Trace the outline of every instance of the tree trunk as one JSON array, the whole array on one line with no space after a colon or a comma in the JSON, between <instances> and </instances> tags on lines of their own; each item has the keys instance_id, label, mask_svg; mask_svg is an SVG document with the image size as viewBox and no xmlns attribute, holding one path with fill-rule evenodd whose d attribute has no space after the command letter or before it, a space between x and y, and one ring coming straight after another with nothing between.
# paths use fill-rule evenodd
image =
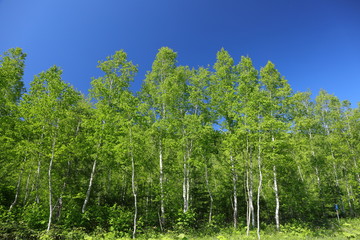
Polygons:
<instances>
[{"instance_id":1,"label":"tree trunk","mask_svg":"<svg viewBox=\"0 0 360 240\"><path fill-rule=\"evenodd\" d=\"M183 161L183 211L185 214L188 210L188 177L187 172L188 174L187 163L187 159L186 154L184 154Z\"/></svg>"},{"instance_id":2,"label":"tree trunk","mask_svg":"<svg viewBox=\"0 0 360 240\"><path fill-rule=\"evenodd\" d=\"M102 136L101 136L98 143L96 150L96 153L92 168L91 174L90 176L89 183L86 195L82 208L82 213L84 213L86 209L87 204L89 200L92 186L96 170L97 161L98 155L102 140ZM105 123L104 119L102 122L102 132L104 129Z\"/></svg>"},{"instance_id":3,"label":"tree trunk","mask_svg":"<svg viewBox=\"0 0 360 240\"><path fill-rule=\"evenodd\" d=\"M31 173L29 173L26 181L25 192L25 194L23 204L24 205L26 204L29 192L29 187L30 177Z\"/></svg>"},{"instance_id":4,"label":"tree trunk","mask_svg":"<svg viewBox=\"0 0 360 240\"><path fill-rule=\"evenodd\" d=\"M281 230L280 229L279 218L279 198L278 191L277 178L276 171L276 167L274 164L273 168L274 180L274 188L276 203L275 215L276 227L277 231Z\"/></svg>"},{"instance_id":5,"label":"tree trunk","mask_svg":"<svg viewBox=\"0 0 360 240\"><path fill-rule=\"evenodd\" d=\"M36 180L35 187L36 194L35 199L36 203L39 203L40 201L39 193L40 185L40 178L41 160L41 152L39 149L38 156L38 163ZM39 147L43 142L45 126L42 126L42 130L41 139L39 143Z\"/></svg>"},{"instance_id":6,"label":"tree trunk","mask_svg":"<svg viewBox=\"0 0 360 240\"><path fill-rule=\"evenodd\" d=\"M346 178L346 183L347 197L349 206L350 214L351 217L354 217L354 210L352 202L352 195L349 189L348 181Z\"/></svg>"},{"instance_id":7,"label":"tree trunk","mask_svg":"<svg viewBox=\"0 0 360 240\"><path fill-rule=\"evenodd\" d=\"M238 213L237 198L237 175L235 167L235 163L232 155L230 156L231 166L232 173L233 189L233 225L235 229L237 226L237 217Z\"/></svg>"},{"instance_id":8,"label":"tree trunk","mask_svg":"<svg viewBox=\"0 0 360 240\"><path fill-rule=\"evenodd\" d=\"M252 175L252 170L250 169L246 174L246 185L248 198L247 221L247 235L249 235L250 227L250 223L253 227L255 224L254 212L253 199L253 191ZM250 177L249 175L250 173Z\"/></svg>"},{"instance_id":9,"label":"tree trunk","mask_svg":"<svg viewBox=\"0 0 360 240\"><path fill-rule=\"evenodd\" d=\"M40 171L41 167L40 152L39 155L38 164L37 166L36 177L35 190L36 194L35 198L35 202L39 204L40 202L39 192L40 186Z\"/></svg>"},{"instance_id":10,"label":"tree trunk","mask_svg":"<svg viewBox=\"0 0 360 240\"><path fill-rule=\"evenodd\" d=\"M89 200L92 186L95 173L96 169L97 160L95 159L93 163L93 165L91 173L88 187L86 195L82 208L82 213L84 213L86 209L87 204Z\"/></svg>"},{"instance_id":11,"label":"tree trunk","mask_svg":"<svg viewBox=\"0 0 360 240\"><path fill-rule=\"evenodd\" d=\"M192 143L190 140L190 146L187 144L186 143L185 149L186 149L184 154L183 161L183 212L186 213L189 209L190 189L190 172L189 161L192 149Z\"/></svg>"},{"instance_id":12,"label":"tree trunk","mask_svg":"<svg viewBox=\"0 0 360 240\"><path fill-rule=\"evenodd\" d=\"M24 170L23 167L22 167L20 172L16 188L16 191L14 200L11 205L9 209L9 213L10 212L17 202L20 190L20 186L23 173ZM26 161L26 157L25 155L23 162L25 163ZM26 156L26 153L25 154Z\"/></svg>"},{"instance_id":13,"label":"tree trunk","mask_svg":"<svg viewBox=\"0 0 360 240\"><path fill-rule=\"evenodd\" d=\"M212 218L213 202L213 198L211 190L209 184L208 173L207 166L205 166L205 177L206 185L210 200L209 217L208 223L211 224Z\"/></svg>"},{"instance_id":14,"label":"tree trunk","mask_svg":"<svg viewBox=\"0 0 360 240\"><path fill-rule=\"evenodd\" d=\"M259 138L258 155L258 164L259 176L259 180L257 196L257 233L258 239L262 238L260 236L260 200L262 185L262 175L261 158L261 153L260 136Z\"/></svg>"},{"instance_id":15,"label":"tree trunk","mask_svg":"<svg viewBox=\"0 0 360 240\"><path fill-rule=\"evenodd\" d=\"M163 180L163 160L162 143L160 139L159 154L159 173L160 191L160 226L162 229L165 223L165 214L164 201L164 197Z\"/></svg>"},{"instance_id":16,"label":"tree trunk","mask_svg":"<svg viewBox=\"0 0 360 240\"><path fill-rule=\"evenodd\" d=\"M55 154L55 148L56 140L56 136L54 136L52 145L52 149L50 161L48 171L48 176L49 194L49 218L48 222L47 231L49 231L51 226L53 214L52 196L52 183L51 174L53 162Z\"/></svg>"},{"instance_id":17,"label":"tree trunk","mask_svg":"<svg viewBox=\"0 0 360 240\"><path fill-rule=\"evenodd\" d=\"M137 196L135 182L135 164L133 151L132 140L132 133L130 128L130 151L131 157L132 175L132 191L134 199L134 209L133 228L133 232L132 236L134 240L136 236L137 222L137 216L138 212L137 203Z\"/></svg>"},{"instance_id":18,"label":"tree trunk","mask_svg":"<svg viewBox=\"0 0 360 240\"><path fill-rule=\"evenodd\" d=\"M247 145L246 149L247 157L249 160L249 169L246 173L246 184L248 199L247 219L247 235L249 235L250 227L250 222L254 228L255 224L254 208L253 201L253 164L252 153L249 149L249 145L248 136L247 138Z\"/></svg>"}]
</instances>

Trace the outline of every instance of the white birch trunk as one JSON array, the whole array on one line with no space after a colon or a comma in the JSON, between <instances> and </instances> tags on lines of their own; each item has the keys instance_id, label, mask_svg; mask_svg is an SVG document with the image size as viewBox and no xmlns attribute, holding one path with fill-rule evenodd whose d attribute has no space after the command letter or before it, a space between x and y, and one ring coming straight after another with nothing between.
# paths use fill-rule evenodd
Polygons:
<instances>
[{"instance_id":1,"label":"white birch trunk","mask_svg":"<svg viewBox=\"0 0 360 240\"><path fill-rule=\"evenodd\" d=\"M252 173L251 168L246 174L246 184L248 199L247 220L247 230L246 232L248 237L250 229L250 225L251 223L253 227L255 224L254 212L253 199L253 189L251 177ZM250 177L249 175L250 173Z\"/></svg>"},{"instance_id":2,"label":"white birch trunk","mask_svg":"<svg viewBox=\"0 0 360 240\"><path fill-rule=\"evenodd\" d=\"M237 218L238 212L237 195L237 185L236 187L237 179L237 175L235 167L235 163L232 154L230 157L232 172L233 190L233 225L235 229L237 226Z\"/></svg>"},{"instance_id":3,"label":"white birch trunk","mask_svg":"<svg viewBox=\"0 0 360 240\"><path fill-rule=\"evenodd\" d=\"M246 211L246 236L249 236L250 226L250 220L251 216L250 207L250 199L249 194L250 190L249 185L249 172L250 171L246 170L246 192L245 194L247 195L246 202L247 206Z\"/></svg>"},{"instance_id":4,"label":"white birch trunk","mask_svg":"<svg viewBox=\"0 0 360 240\"><path fill-rule=\"evenodd\" d=\"M97 163L98 154L102 140L102 137L100 137L97 147L96 152L95 158L93 163L92 170L90 176L89 183L86 195L82 208L82 213L84 213L89 200L93 183L93 182L95 175ZM103 119L102 124L102 131L104 130L105 122Z\"/></svg>"},{"instance_id":5,"label":"white birch trunk","mask_svg":"<svg viewBox=\"0 0 360 240\"><path fill-rule=\"evenodd\" d=\"M138 212L137 203L137 197L135 181L135 164L133 151L132 140L132 133L130 128L130 151L131 157L132 175L132 191L134 199L134 209L133 228L133 232L132 236L134 240L136 238L137 222L137 216Z\"/></svg>"},{"instance_id":6,"label":"white birch trunk","mask_svg":"<svg viewBox=\"0 0 360 240\"><path fill-rule=\"evenodd\" d=\"M187 185L187 180L188 182L187 175L187 159L186 154L184 154L183 159L183 211L185 214L188 210L188 205L187 190L188 192Z\"/></svg>"},{"instance_id":7,"label":"white birch trunk","mask_svg":"<svg viewBox=\"0 0 360 240\"><path fill-rule=\"evenodd\" d=\"M36 195L35 198L36 203L40 203L39 191L40 187L40 177L41 161L41 154L39 150L38 157L38 161L37 174L35 186ZM45 126L42 126L42 130L41 139L39 143L39 146L43 143L44 133Z\"/></svg>"},{"instance_id":8,"label":"white birch trunk","mask_svg":"<svg viewBox=\"0 0 360 240\"><path fill-rule=\"evenodd\" d=\"M38 164L37 166L36 177L35 190L36 194L35 198L35 202L39 204L40 202L39 192L40 184L40 171L41 167L40 152L39 155Z\"/></svg>"},{"instance_id":9,"label":"white birch trunk","mask_svg":"<svg viewBox=\"0 0 360 240\"><path fill-rule=\"evenodd\" d=\"M358 168L356 155L357 155L354 150L354 146L351 145L347 137L346 140L353 156L354 166L356 170L356 178L359 184L360 184L360 176L358 172L357 173ZM351 139L353 138L351 124L350 126L350 122L348 114L345 114L347 122L349 135Z\"/></svg>"},{"instance_id":10,"label":"white birch trunk","mask_svg":"<svg viewBox=\"0 0 360 240\"><path fill-rule=\"evenodd\" d=\"M276 167L277 166L273 165L273 181L274 185L273 189L274 189L276 203L275 212L275 216L276 228L278 232L280 230L279 217L279 202L278 187L277 182ZM272 136L272 142L276 141L275 140L274 136ZM273 150L274 152L274 148L273 146Z\"/></svg>"},{"instance_id":11,"label":"white birch trunk","mask_svg":"<svg viewBox=\"0 0 360 240\"><path fill-rule=\"evenodd\" d=\"M205 177L206 185L210 200L209 215L209 221L208 219L209 224L211 223L212 219L213 202L213 198L209 183L208 174L207 166L205 166Z\"/></svg>"},{"instance_id":12,"label":"white birch trunk","mask_svg":"<svg viewBox=\"0 0 360 240\"><path fill-rule=\"evenodd\" d=\"M354 216L354 211L353 206L351 200L352 202L352 195L349 189L349 187L347 179L346 180L346 184L347 196L349 207L350 212L350 216L354 217L352 216Z\"/></svg>"},{"instance_id":13,"label":"white birch trunk","mask_svg":"<svg viewBox=\"0 0 360 240\"><path fill-rule=\"evenodd\" d=\"M163 179L163 160L162 143L160 139L159 154L159 173L160 191L160 226L162 230L165 223L165 213L164 202L164 198Z\"/></svg>"},{"instance_id":14,"label":"white birch trunk","mask_svg":"<svg viewBox=\"0 0 360 240\"><path fill-rule=\"evenodd\" d=\"M49 195L49 218L48 222L47 231L49 231L51 226L53 214L52 196L52 183L51 174L53 162L55 154L55 148L56 140L56 136L54 136L52 145L52 149L50 161L48 171L48 177Z\"/></svg>"},{"instance_id":15,"label":"white birch trunk","mask_svg":"<svg viewBox=\"0 0 360 240\"><path fill-rule=\"evenodd\" d=\"M25 192L25 194L23 203L24 205L26 204L29 192L29 187L30 177L31 173L29 173L26 181Z\"/></svg>"},{"instance_id":16,"label":"white birch trunk","mask_svg":"<svg viewBox=\"0 0 360 240\"><path fill-rule=\"evenodd\" d=\"M186 213L189 209L190 191L190 169L188 160L190 159L190 155L192 150L191 147L192 143L190 143L190 146L186 146L186 148L183 161L184 161L183 164L183 212Z\"/></svg>"},{"instance_id":17,"label":"white birch trunk","mask_svg":"<svg viewBox=\"0 0 360 240\"><path fill-rule=\"evenodd\" d=\"M257 235L259 240L261 239L260 232L260 200L262 185L262 175L261 158L261 150L260 139L259 137L258 155L258 164L259 176L259 180L257 196Z\"/></svg>"},{"instance_id":18,"label":"white birch trunk","mask_svg":"<svg viewBox=\"0 0 360 240\"><path fill-rule=\"evenodd\" d=\"M276 228L278 232L280 230L279 217L279 198L278 191L277 178L276 171L276 167L274 164L273 168L274 180L274 188L276 203L275 216Z\"/></svg>"},{"instance_id":19,"label":"white birch trunk","mask_svg":"<svg viewBox=\"0 0 360 240\"><path fill-rule=\"evenodd\" d=\"M84 213L86 209L87 204L89 200L92 186L95 173L96 169L97 160L95 159L93 163L92 170L90 177L89 183L86 195L82 208L82 213Z\"/></svg>"},{"instance_id":20,"label":"white birch trunk","mask_svg":"<svg viewBox=\"0 0 360 240\"><path fill-rule=\"evenodd\" d=\"M16 191L14 200L10 206L9 211L10 212L17 202L20 190L20 186L23 173L24 169L23 171L23 167L22 167L20 172L16 188ZM23 162L25 163L26 161L26 155Z\"/></svg>"}]
</instances>

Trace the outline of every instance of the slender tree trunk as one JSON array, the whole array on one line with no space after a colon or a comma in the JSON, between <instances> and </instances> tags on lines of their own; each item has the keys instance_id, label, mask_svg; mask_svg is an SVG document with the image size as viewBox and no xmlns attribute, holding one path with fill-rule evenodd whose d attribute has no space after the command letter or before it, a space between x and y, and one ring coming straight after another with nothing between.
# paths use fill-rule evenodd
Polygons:
<instances>
[{"instance_id":1,"label":"slender tree trunk","mask_svg":"<svg viewBox=\"0 0 360 240\"><path fill-rule=\"evenodd\" d=\"M354 165L356 173L356 178L360 186L360 176L358 172L358 170L357 159L354 157L353 156Z\"/></svg>"},{"instance_id":2,"label":"slender tree trunk","mask_svg":"<svg viewBox=\"0 0 360 240\"><path fill-rule=\"evenodd\" d=\"M17 202L20 191L21 179L22 179L23 171L24 171L23 167L22 167L20 172L16 188L16 191L14 200L10 206L9 211L10 212ZM25 155L23 162L25 163L26 161L26 152Z\"/></svg>"},{"instance_id":3,"label":"slender tree trunk","mask_svg":"<svg viewBox=\"0 0 360 240\"><path fill-rule=\"evenodd\" d=\"M296 166L298 167L298 170L301 181L304 182L304 180L301 169L300 165Z\"/></svg>"},{"instance_id":4,"label":"slender tree trunk","mask_svg":"<svg viewBox=\"0 0 360 240\"><path fill-rule=\"evenodd\" d=\"M160 139L159 152L159 173L160 191L160 223L161 229L165 224L165 214L164 202L164 198L163 179L163 156L162 143Z\"/></svg>"},{"instance_id":5,"label":"slender tree trunk","mask_svg":"<svg viewBox=\"0 0 360 240\"><path fill-rule=\"evenodd\" d=\"M253 198L253 175L251 172L250 177L250 185L251 201L251 206L250 210L251 214L251 223L252 227L255 227L255 212L253 200L254 196Z\"/></svg>"},{"instance_id":6,"label":"slender tree trunk","mask_svg":"<svg viewBox=\"0 0 360 240\"><path fill-rule=\"evenodd\" d=\"M208 174L207 166L205 166L205 177L206 185L210 200L209 215L209 219L208 221L210 225L212 220L213 203L213 198L209 183Z\"/></svg>"},{"instance_id":7,"label":"slender tree trunk","mask_svg":"<svg viewBox=\"0 0 360 240\"><path fill-rule=\"evenodd\" d=\"M137 204L137 197L135 181L135 165L133 149L132 142L132 133L130 128L130 151L131 157L132 175L132 191L134 199L134 209L133 228L133 232L132 236L134 240L136 238L137 220L138 209Z\"/></svg>"},{"instance_id":8,"label":"slender tree trunk","mask_svg":"<svg viewBox=\"0 0 360 240\"><path fill-rule=\"evenodd\" d=\"M258 164L259 176L259 180L257 196L257 233L258 239L262 238L260 236L260 200L262 185L262 175L261 158L261 153L260 136L259 138L258 155Z\"/></svg>"},{"instance_id":9,"label":"slender tree trunk","mask_svg":"<svg viewBox=\"0 0 360 240\"><path fill-rule=\"evenodd\" d=\"M35 199L36 203L39 203L40 201L39 193L40 185L40 178L41 160L41 153L39 149L38 156L38 161L37 174L36 178L35 187L36 194ZM43 145L43 142L45 126L42 126L42 130L41 139L39 143L39 148L42 143Z\"/></svg>"},{"instance_id":10,"label":"slender tree trunk","mask_svg":"<svg viewBox=\"0 0 360 240\"><path fill-rule=\"evenodd\" d=\"M187 166L187 159L186 154L184 154L183 159L183 211L185 214L188 210L188 190L187 185L188 180L187 171L188 173Z\"/></svg>"},{"instance_id":11,"label":"slender tree trunk","mask_svg":"<svg viewBox=\"0 0 360 240\"><path fill-rule=\"evenodd\" d=\"M133 225L134 223L133 234L132 236L135 240L136 235L137 225L137 216L138 212L137 201L137 196L135 184L135 168L134 159L132 155L132 190L134 198L134 214Z\"/></svg>"},{"instance_id":12,"label":"slender tree trunk","mask_svg":"<svg viewBox=\"0 0 360 240\"><path fill-rule=\"evenodd\" d=\"M334 156L332 152L333 161L334 159L333 166L334 172L335 182L337 189L338 195L340 199L340 202L341 210L345 212L344 203L343 201L341 192L340 187L337 171L337 169Z\"/></svg>"},{"instance_id":13,"label":"slender tree trunk","mask_svg":"<svg viewBox=\"0 0 360 240\"><path fill-rule=\"evenodd\" d=\"M89 183L86 195L82 208L82 213L84 213L90 197L92 186L95 175L97 163L97 160L101 143L102 141L102 136L101 136L98 143L96 150L96 153L92 168L91 174L90 176ZM105 122L103 119L102 124L102 131L104 130Z\"/></svg>"},{"instance_id":14,"label":"slender tree trunk","mask_svg":"<svg viewBox=\"0 0 360 240\"><path fill-rule=\"evenodd\" d=\"M276 224L276 228L278 232L280 230L279 217L279 198L278 191L277 178L276 171L276 167L274 164L273 168L274 180L274 189L276 201L275 218Z\"/></svg>"},{"instance_id":15,"label":"slender tree trunk","mask_svg":"<svg viewBox=\"0 0 360 240\"><path fill-rule=\"evenodd\" d=\"M351 199L352 205L353 217L357 217L356 210L355 205L356 207L355 203L356 205L356 200L354 199L354 195L353 190L351 184L348 186L349 191L349 195Z\"/></svg>"},{"instance_id":16,"label":"slender tree trunk","mask_svg":"<svg viewBox=\"0 0 360 240\"><path fill-rule=\"evenodd\" d=\"M183 212L185 213L189 210L190 190L190 169L188 160L190 159L190 155L192 150L192 143L190 140L190 146L187 144L186 143L185 150L186 148L185 153L183 159Z\"/></svg>"},{"instance_id":17,"label":"slender tree trunk","mask_svg":"<svg viewBox=\"0 0 360 240\"><path fill-rule=\"evenodd\" d=\"M35 190L36 194L35 199L36 203L40 203L39 191L40 187L40 171L41 167L40 152L39 154L38 164L37 166L36 177Z\"/></svg>"},{"instance_id":18,"label":"slender tree trunk","mask_svg":"<svg viewBox=\"0 0 360 240\"><path fill-rule=\"evenodd\" d=\"M66 180L70 177L71 162L69 160L67 163L67 172L64 179L63 184L60 195L58 199L58 205L59 203L57 214L57 219L60 219L62 213L63 201L63 195L64 195L67 184Z\"/></svg>"},{"instance_id":19,"label":"slender tree trunk","mask_svg":"<svg viewBox=\"0 0 360 240\"><path fill-rule=\"evenodd\" d=\"M26 181L25 192L25 194L23 204L24 205L26 204L29 192L29 187L30 177L31 173L29 173Z\"/></svg>"},{"instance_id":20,"label":"slender tree trunk","mask_svg":"<svg viewBox=\"0 0 360 240\"><path fill-rule=\"evenodd\" d=\"M253 163L252 154L250 150L249 151L249 146L248 135L247 138L247 145L246 149L247 157L249 160L249 169L246 174L246 184L248 199L248 206L247 213L248 211L247 218L247 235L249 235L250 227L250 222L253 227L255 226L255 222L253 198Z\"/></svg>"},{"instance_id":21,"label":"slender tree trunk","mask_svg":"<svg viewBox=\"0 0 360 240\"><path fill-rule=\"evenodd\" d=\"M246 174L246 184L248 199L247 219L247 235L249 235L250 227L250 225L254 226L255 224L254 212L253 199L253 184L251 179L252 177L252 173L251 168Z\"/></svg>"},{"instance_id":22,"label":"slender tree trunk","mask_svg":"<svg viewBox=\"0 0 360 240\"><path fill-rule=\"evenodd\" d=\"M247 228L246 232L247 236L249 235L250 227L251 212L250 199L251 198L250 195L249 178L249 170L247 170L246 173L246 192L247 196L246 200L247 204L246 219Z\"/></svg>"},{"instance_id":23,"label":"slender tree trunk","mask_svg":"<svg viewBox=\"0 0 360 240\"><path fill-rule=\"evenodd\" d=\"M320 195L321 197L321 191L322 193L321 186L321 179L320 179L318 167L315 167L315 170L317 181L318 186Z\"/></svg>"},{"instance_id":24,"label":"slender tree trunk","mask_svg":"<svg viewBox=\"0 0 360 240\"><path fill-rule=\"evenodd\" d=\"M92 186L94 177L95 175L97 160L96 158L93 163L92 169L91 173L88 187L86 195L82 208L82 213L84 213L86 209L87 204L89 200Z\"/></svg>"},{"instance_id":25,"label":"slender tree trunk","mask_svg":"<svg viewBox=\"0 0 360 240\"><path fill-rule=\"evenodd\" d=\"M86 194L82 208L82 213L85 213L86 208L89 200L92 187L95 174L96 171L97 161L98 152L100 147L101 142L101 138L98 144L96 155L93 163L92 170L90 176L88 188Z\"/></svg>"},{"instance_id":26,"label":"slender tree trunk","mask_svg":"<svg viewBox=\"0 0 360 240\"><path fill-rule=\"evenodd\" d=\"M356 171L355 175L358 182L360 185L360 176L358 172L358 167L357 163L358 161L356 157L358 155L354 152L356 151L357 152L354 147L353 144L351 144L348 137L346 137L346 141L348 145L351 150L351 151L353 158L354 166ZM352 129L350 124L350 120L348 114L345 114L346 120L348 127L348 135L349 135L352 140L353 138Z\"/></svg>"},{"instance_id":27,"label":"slender tree trunk","mask_svg":"<svg viewBox=\"0 0 360 240\"><path fill-rule=\"evenodd\" d=\"M10 212L17 202L20 190L20 185L22 177L23 171L23 169L21 169L21 171L19 175L17 184L16 189L15 198L14 196L14 201L12 203L9 208L9 212Z\"/></svg>"},{"instance_id":28,"label":"slender tree trunk","mask_svg":"<svg viewBox=\"0 0 360 240\"><path fill-rule=\"evenodd\" d=\"M53 139L51 156L48 171L48 176L49 194L49 218L48 222L47 231L49 231L51 226L53 214L53 210L52 197L53 199L52 192L52 181L51 174L53 162L55 154L56 134Z\"/></svg>"},{"instance_id":29,"label":"slender tree trunk","mask_svg":"<svg viewBox=\"0 0 360 240\"><path fill-rule=\"evenodd\" d=\"M237 226L237 218L238 212L237 195L237 177L238 179L235 167L235 163L232 155L231 154L230 158L232 174L233 188L233 225L235 229Z\"/></svg>"},{"instance_id":30,"label":"slender tree trunk","mask_svg":"<svg viewBox=\"0 0 360 240\"><path fill-rule=\"evenodd\" d=\"M280 230L279 217L279 200L278 189L277 180L276 167L277 166L273 165L273 181L274 187L273 187L275 195L276 204L275 211L275 216L276 228L278 232ZM274 136L272 136L272 142L276 141L275 140ZM274 148L273 146L273 150L274 152Z\"/></svg>"},{"instance_id":31,"label":"slender tree trunk","mask_svg":"<svg viewBox=\"0 0 360 240\"><path fill-rule=\"evenodd\" d=\"M352 201L352 195L349 189L349 187L347 179L346 180L346 185L347 195L348 201L350 212L350 216L353 217L354 215L354 211Z\"/></svg>"}]
</instances>

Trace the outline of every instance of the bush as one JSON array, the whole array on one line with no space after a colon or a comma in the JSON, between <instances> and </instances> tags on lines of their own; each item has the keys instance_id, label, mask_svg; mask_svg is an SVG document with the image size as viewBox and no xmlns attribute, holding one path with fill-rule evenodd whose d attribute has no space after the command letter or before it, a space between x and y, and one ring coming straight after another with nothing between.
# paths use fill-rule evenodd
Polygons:
<instances>
[{"instance_id":1,"label":"bush","mask_svg":"<svg viewBox=\"0 0 360 240\"><path fill-rule=\"evenodd\" d=\"M191 209L186 212L183 212L183 211L181 208L178 212L175 227L175 229L179 231L183 231L188 230L195 227L196 220L195 215L195 214Z\"/></svg>"},{"instance_id":2,"label":"bush","mask_svg":"<svg viewBox=\"0 0 360 240\"><path fill-rule=\"evenodd\" d=\"M109 219L110 230L111 232L115 232L118 236L122 237L126 236L130 236L130 235L132 231L133 224L132 220L133 220L133 213L123 207L119 206L116 204L110 208Z\"/></svg>"}]
</instances>

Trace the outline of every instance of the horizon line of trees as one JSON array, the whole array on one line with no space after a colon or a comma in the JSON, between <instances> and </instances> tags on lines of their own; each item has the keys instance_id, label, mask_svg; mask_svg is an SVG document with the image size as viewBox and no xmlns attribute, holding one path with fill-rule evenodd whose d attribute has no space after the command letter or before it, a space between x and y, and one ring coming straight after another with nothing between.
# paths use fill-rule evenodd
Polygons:
<instances>
[{"instance_id":1,"label":"horizon line of trees","mask_svg":"<svg viewBox=\"0 0 360 240\"><path fill-rule=\"evenodd\" d=\"M24 88L23 77L26 54L19 48L10 49L0 57L0 196L0 215L3 221L3 230L12 231L21 225L29 229L41 230L82 228L90 232L100 228L133 237L150 229L158 231L198 229L204 227L215 229L231 225L235 228L246 226L246 231L256 230L259 238L262 225L273 224L279 231L282 224L297 221L312 224L323 224L328 219L336 217L336 208L342 217L355 217L359 215L360 174L359 163L360 141L360 108L350 108L350 101L342 101L323 90L313 99L310 92L293 92L289 84L270 61L259 70L255 69L249 57L242 57L237 64L225 49L218 51L213 69L201 67L192 69L177 64L177 53L164 46L157 54L151 69L146 75L140 91L134 94L129 88L139 68L128 59L123 49L99 62L98 67L103 72L102 76L92 79L89 96L85 96L63 81L61 68L54 66L34 77L27 93Z\"/></svg>"}]
</instances>

